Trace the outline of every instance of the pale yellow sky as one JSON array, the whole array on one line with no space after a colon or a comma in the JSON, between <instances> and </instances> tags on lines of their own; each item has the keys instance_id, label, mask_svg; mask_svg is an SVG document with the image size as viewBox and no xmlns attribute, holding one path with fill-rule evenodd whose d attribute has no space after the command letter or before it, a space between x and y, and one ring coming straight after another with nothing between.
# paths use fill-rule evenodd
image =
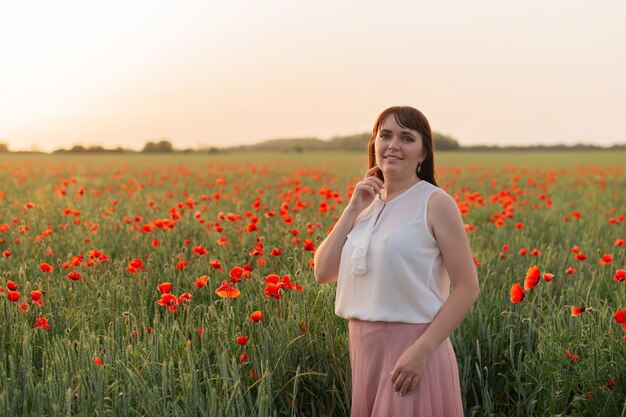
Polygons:
<instances>
[{"instance_id":1,"label":"pale yellow sky","mask_svg":"<svg viewBox=\"0 0 626 417\"><path fill-rule=\"evenodd\" d=\"M0 142L8 142L11 150L35 148L47 151L77 144L140 149L146 141L169 137L177 148L241 144L279 137L317 136L321 138L368 131L382 108L398 104L414 105L426 114L434 130L453 135L463 144L595 143L606 146L626 141L626 24L626 1L533 0L516 2L490 0L421 2L392 0L308 1L158 1L30 1L0 5Z\"/></svg>"}]
</instances>

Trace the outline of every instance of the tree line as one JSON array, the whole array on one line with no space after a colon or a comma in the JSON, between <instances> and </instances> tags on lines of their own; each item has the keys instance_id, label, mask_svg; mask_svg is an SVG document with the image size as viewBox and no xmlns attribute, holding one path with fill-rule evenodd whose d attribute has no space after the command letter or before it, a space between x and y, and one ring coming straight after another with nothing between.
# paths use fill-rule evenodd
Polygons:
<instances>
[{"instance_id":1,"label":"tree line","mask_svg":"<svg viewBox=\"0 0 626 417\"><path fill-rule=\"evenodd\" d=\"M100 153L161 153L215 153L269 151L292 152L329 151L364 151L372 133L361 133L356 135L338 136L325 140L313 137L303 138L287 138L266 140L255 144L216 148L218 147L208 147L197 149L176 149L169 138L162 138L156 141L148 141L140 151L136 151L119 146L115 148L105 148L99 145L89 146L75 145L68 149L61 148L53 151L54 154L70 153L75 154ZM626 150L626 144L617 144L607 148L602 146L585 144L566 145L562 144L552 145L535 145L525 146L509 145L505 146L495 145L483 145L461 146L455 138L438 132L433 132L434 148L439 151L457 150L462 151L538 151L589 150ZM11 152L7 144L0 142L0 153L7 153Z\"/></svg>"}]
</instances>

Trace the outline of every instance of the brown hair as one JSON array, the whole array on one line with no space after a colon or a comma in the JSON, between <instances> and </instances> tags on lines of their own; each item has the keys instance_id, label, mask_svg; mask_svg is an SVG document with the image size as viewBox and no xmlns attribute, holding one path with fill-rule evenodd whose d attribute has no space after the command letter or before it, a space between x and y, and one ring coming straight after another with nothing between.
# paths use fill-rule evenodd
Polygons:
<instances>
[{"instance_id":1,"label":"brown hair","mask_svg":"<svg viewBox=\"0 0 626 417\"><path fill-rule=\"evenodd\" d=\"M383 121L388 115L393 114L397 123L402 127L417 131L422 136L422 143L426 156L424 160L421 164L420 172L415 174L420 178L438 187L434 173L434 145L430 126L428 121L424 115L418 110L409 106L394 106L384 110L378 117L374 125L372 135L368 142L369 168L376 166L375 147L375 142ZM380 179L384 181L382 170L379 169L376 174Z\"/></svg>"}]
</instances>

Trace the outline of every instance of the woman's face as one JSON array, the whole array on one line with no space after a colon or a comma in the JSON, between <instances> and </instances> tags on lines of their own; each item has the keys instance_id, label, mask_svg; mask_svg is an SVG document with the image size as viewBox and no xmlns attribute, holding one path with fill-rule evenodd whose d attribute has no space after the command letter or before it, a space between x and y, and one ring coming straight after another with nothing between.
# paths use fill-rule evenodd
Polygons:
<instances>
[{"instance_id":1,"label":"woman's face","mask_svg":"<svg viewBox=\"0 0 626 417\"><path fill-rule=\"evenodd\" d=\"M376 138L375 145L376 164L380 167L386 179L392 178L397 179L405 179L417 176L416 171L418 163L424 160L425 156L422 137L420 133L414 130L402 127L397 123L392 113L384 118Z\"/></svg>"}]
</instances>

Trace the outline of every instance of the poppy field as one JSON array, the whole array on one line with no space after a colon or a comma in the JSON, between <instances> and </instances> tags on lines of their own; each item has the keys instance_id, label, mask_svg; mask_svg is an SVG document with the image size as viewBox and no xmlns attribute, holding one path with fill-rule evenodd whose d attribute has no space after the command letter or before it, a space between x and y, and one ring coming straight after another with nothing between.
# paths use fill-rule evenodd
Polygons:
<instances>
[{"instance_id":1,"label":"poppy field","mask_svg":"<svg viewBox=\"0 0 626 417\"><path fill-rule=\"evenodd\" d=\"M346 322L334 315L334 284L318 285L313 278L313 254L349 201L352 188L367 169L367 155L356 153L297 153L83 156L51 155L7 155L0 158L0 361L0 416L51 415L146 416L348 416L350 403L350 376ZM626 187L625 152L591 152L495 153L441 152L436 155L436 173L440 186L456 199L469 237L482 291L476 305L451 337L457 355L466 416L576 416L587 415L626 416Z\"/></svg>"}]
</instances>

